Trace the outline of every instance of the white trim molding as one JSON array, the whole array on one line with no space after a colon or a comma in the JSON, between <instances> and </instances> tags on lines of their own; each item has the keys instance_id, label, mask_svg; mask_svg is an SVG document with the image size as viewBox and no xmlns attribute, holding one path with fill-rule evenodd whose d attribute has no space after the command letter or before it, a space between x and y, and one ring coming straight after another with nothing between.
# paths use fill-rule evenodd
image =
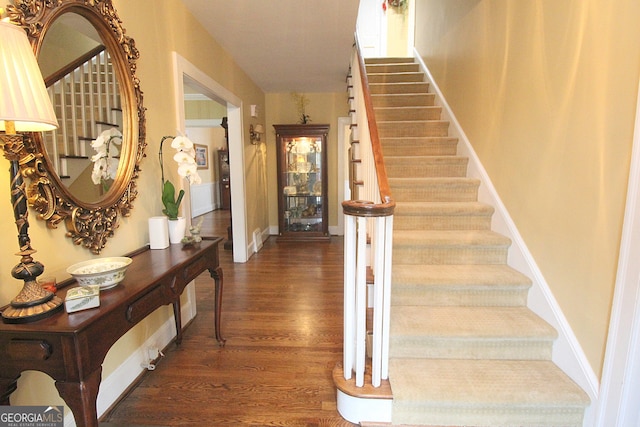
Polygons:
<instances>
[{"instance_id":1,"label":"white trim molding","mask_svg":"<svg viewBox=\"0 0 640 427\"><path fill-rule=\"evenodd\" d=\"M627 199L619 257L619 261L604 362L601 392L595 425L599 427L618 426L638 426L640 422L640 367L640 265L638 261L640 257L640 88L637 103L630 172L628 182Z\"/></svg>"}]
</instances>

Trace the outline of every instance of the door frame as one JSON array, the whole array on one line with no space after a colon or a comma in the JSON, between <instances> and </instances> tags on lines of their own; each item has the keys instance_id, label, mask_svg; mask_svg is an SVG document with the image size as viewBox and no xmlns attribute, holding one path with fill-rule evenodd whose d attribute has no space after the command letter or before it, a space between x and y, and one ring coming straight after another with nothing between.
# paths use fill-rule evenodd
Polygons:
<instances>
[{"instance_id":1,"label":"door frame","mask_svg":"<svg viewBox=\"0 0 640 427\"><path fill-rule=\"evenodd\" d=\"M183 83L185 79L192 85L201 90L203 94L213 99L227 107L228 126L228 138L230 169L230 179L232 188L231 197L233 240L233 262L245 263L249 258L247 232L247 218L245 198L244 149L242 129L242 103L241 99L218 83L176 52L172 52L174 69L174 84L176 108L178 130L184 133L186 128L184 105L184 92ZM185 204L186 217L191 218L190 206ZM186 187L185 191L190 196Z\"/></svg>"}]
</instances>

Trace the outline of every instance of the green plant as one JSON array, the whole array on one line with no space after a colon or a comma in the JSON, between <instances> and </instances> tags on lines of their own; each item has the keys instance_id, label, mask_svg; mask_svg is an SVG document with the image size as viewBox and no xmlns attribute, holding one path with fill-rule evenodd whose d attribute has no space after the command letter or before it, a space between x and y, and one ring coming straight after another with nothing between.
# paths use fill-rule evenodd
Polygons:
<instances>
[{"instance_id":1,"label":"green plant","mask_svg":"<svg viewBox=\"0 0 640 427\"><path fill-rule=\"evenodd\" d=\"M175 194L175 186L168 180L164 182L162 193L162 200L164 207L162 211L170 220L174 220L178 218L179 208L183 197L185 193L182 189L179 191L177 200Z\"/></svg>"},{"instance_id":2,"label":"green plant","mask_svg":"<svg viewBox=\"0 0 640 427\"><path fill-rule=\"evenodd\" d=\"M175 187L169 180L165 180L164 174L163 155L163 144L166 139L172 139L171 146L177 151L173 158L178 163L178 173L180 177L187 178L190 184L196 184L201 182L201 179L197 172L197 165L195 161L195 152L193 143L187 137L181 136L165 136L161 139L159 151L159 159L161 168L162 180L162 201L164 208L162 212L167 216L169 220L174 220L178 218L180 205L185 193L183 189L179 191L177 197Z\"/></svg>"}]
</instances>

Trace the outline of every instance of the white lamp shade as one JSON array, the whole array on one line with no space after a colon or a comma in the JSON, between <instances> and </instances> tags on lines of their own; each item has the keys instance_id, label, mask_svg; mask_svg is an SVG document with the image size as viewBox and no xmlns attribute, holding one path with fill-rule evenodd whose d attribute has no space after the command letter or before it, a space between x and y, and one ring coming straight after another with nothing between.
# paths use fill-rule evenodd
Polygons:
<instances>
[{"instance_id":1,"label":"white lamp shade","mask_svg":"<svg viewBox=\"0 0 640 427\"><path fill-rule=\"evenodd\" d=\"M0 21L0 130L5 131L5 121L13 121L15 125L15 130L22 132L37 132L55 129L58 125L56 117L34 54L25 32L21 27L5 21Z\"/></svg>"},{"instance_id":2,"label":"white lamp shade","mask_svg":"<svg viewBox=\"0 0 640 427\"><path fill-rule=\"evenodd\" d=\"M261 124L257 124L256 126L255 124L254 131L255 133L260 134L264 133L264 130L262 125Z\"/></svg>"}]
</instances>

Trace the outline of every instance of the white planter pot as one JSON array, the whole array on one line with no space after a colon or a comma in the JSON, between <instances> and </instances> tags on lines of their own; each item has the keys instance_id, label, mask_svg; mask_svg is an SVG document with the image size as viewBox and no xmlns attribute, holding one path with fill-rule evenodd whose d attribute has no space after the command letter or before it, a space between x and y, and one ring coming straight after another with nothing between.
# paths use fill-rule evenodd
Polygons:
<instances>
[{"instance_id":1,"label":"white planter pot","mask_svg":"<svg viewBox=\"0 0 640 427\"><path fill-rule=\"evenodd\" d=\"M186 227L186 218L182 217L178 217L178 219L174 220L168 220L169 239L171 244L176 244L180 243L185 235Z\"/></svg>"}]
</instances>

